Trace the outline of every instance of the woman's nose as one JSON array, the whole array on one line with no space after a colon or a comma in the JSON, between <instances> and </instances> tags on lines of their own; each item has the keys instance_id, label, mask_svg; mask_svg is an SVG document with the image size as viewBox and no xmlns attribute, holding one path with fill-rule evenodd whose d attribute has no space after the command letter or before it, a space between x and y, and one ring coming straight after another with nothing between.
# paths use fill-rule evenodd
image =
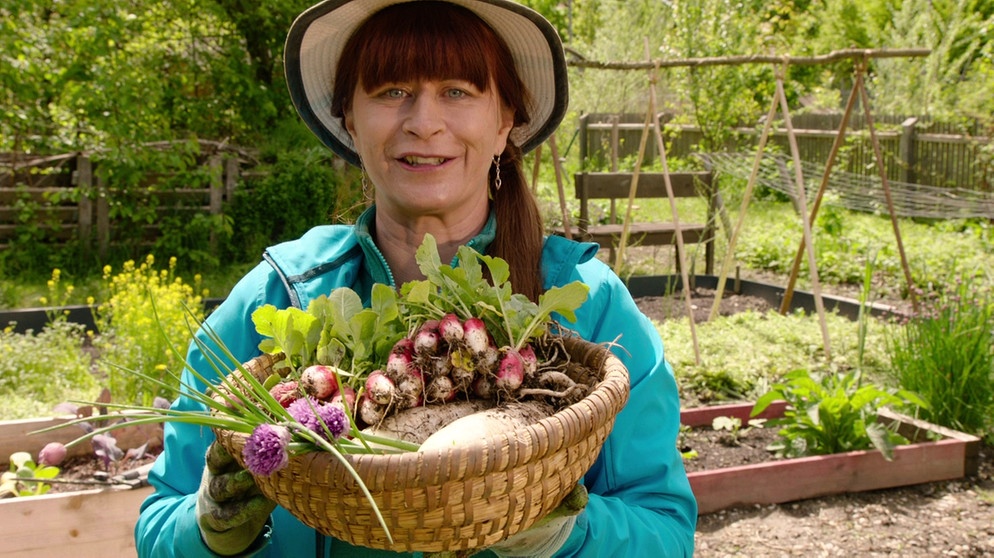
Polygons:
<instances>
[{"instance_id":1,"label":"woman's nose","mask_svg":"<svg viewBox=\"0 0 994 558\"><path fill-rule=\"evenodd\" d=\"M437 99L432 95L417 95L412 98L409 110L404 122L404 131L415 135L419 137L426 138L439 132L444 128L443 108Z\"/></svg>"}]
</instances>

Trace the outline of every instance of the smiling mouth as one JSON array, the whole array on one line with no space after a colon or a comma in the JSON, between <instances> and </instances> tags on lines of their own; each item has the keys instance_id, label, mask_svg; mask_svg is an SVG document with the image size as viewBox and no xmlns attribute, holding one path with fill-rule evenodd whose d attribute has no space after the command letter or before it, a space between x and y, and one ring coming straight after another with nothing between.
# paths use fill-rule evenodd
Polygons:
<instances>
[{"instance_id":1,"label":"smiling mouth","mask_svg":"<svg viewBox=\"0 0 994 558\"><path fill-rule=\"evenodd\" d=\"M429 157L407 156L401 159L406 163L412 166L436 166L440 165L446 161L446 159L442 157Z\"/></svg>"}]
</instances>

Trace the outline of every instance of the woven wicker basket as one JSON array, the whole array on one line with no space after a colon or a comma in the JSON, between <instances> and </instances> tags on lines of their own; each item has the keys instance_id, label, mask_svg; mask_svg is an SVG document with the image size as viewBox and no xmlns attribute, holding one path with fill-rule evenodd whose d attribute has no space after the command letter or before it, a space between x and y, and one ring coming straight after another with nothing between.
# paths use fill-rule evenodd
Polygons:
<instances>
[{"instance_id":1,"label":"woven wicker basket","mask_svg":"<svg viewBox=\"0 0 994 558\"><path fill-rule=\"evenodd\" d=\"M583 365L570 367L574 380L595 386L584 399L533 425L493 436L478 443L444 451L375 455L350 455L346 457L363 480L388 525L393 542L388 539L364 494L343 465L327 452L311 452L292 457L288 466L271 476L255 478L262 492L308 525L322 533L358 546L399 551L432 551L465 550L486 547L527 528L554 509L592 465L629 395L629 378L625 366L604 347L578 339L566 339L571 362ZM218 429L217 438L240 461L246 435ZM265 354L244 365L259 380L268 376L276 359Z\"/></svg>"}]
</instances>

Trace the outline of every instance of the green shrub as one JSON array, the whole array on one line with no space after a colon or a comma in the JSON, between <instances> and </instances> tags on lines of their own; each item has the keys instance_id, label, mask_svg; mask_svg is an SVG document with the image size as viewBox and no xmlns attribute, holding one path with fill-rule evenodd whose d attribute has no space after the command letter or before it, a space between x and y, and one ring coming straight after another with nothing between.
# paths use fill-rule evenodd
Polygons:
<instances>
[{"instance_id":1,"label":"green shrub","mask_svg":"<svg viewBox=\"0 0 994 558\"><path fill-rule=\"evenodd\" d=\"M979 287L975 280L963 280L951 285L949 290L930 292L919 300L919 310L888 338L893 377L902 387L919 393L930 406L923 411L923 418L937 424L977 434L991 434L994 423L994 318L994 297L990 288Z\"/></svg>"}]
</instances>

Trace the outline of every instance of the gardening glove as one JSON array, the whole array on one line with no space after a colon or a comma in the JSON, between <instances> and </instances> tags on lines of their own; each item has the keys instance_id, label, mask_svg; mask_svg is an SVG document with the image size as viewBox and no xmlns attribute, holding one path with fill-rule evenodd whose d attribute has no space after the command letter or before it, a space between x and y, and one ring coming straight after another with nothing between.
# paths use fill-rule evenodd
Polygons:
<instances>
[{"instance_id":1,"label":"gardening glove","mask_svg":"<svg viewBox=\"0 0 994 558\"><path fill-rule=\"evenodd\" d=\"M226 556L240 554L251 548L267 523L276 504L262 495L250 473L241 467L222 445L215 441L209 447L206 454L206 464L198 493L196 508L197 519L203 541L215 553Z\"/></svg>"},{"instance_id":2,"label":"gardening glove","mask_svg":"<svg viewBox=\"0 0 994 558\"><path fill-rule=\"evenodd\" d=\"M569 536L579 514L588 503L588 494L583 484L577 483L573 489L556 508L529 528L487 548L498 556L504 558L518 557L549 558L563 545Z\"/></svg>"}]
</instances>

